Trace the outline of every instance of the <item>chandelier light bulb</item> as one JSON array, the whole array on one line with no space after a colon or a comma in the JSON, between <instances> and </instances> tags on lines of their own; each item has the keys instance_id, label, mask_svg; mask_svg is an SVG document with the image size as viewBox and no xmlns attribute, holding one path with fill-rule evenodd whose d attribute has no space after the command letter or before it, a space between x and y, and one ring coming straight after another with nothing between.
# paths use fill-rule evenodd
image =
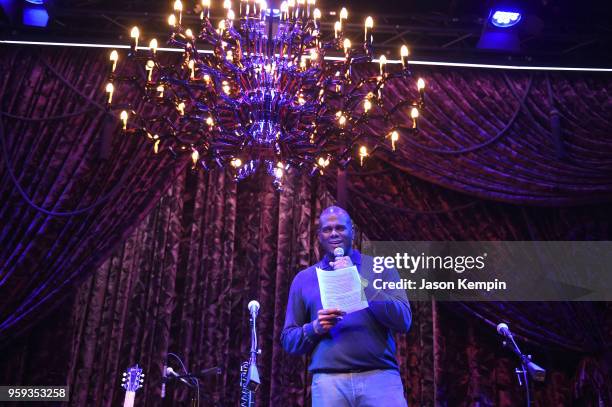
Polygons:
<instances>
[{"instance_id":1,"label":"chandelier light bulb","mask_svg":"<svg viewBox=\"0 0 612 407\"><path fill-rule=\"evenodd\" d=\"M114 87L112 83L107 83L106 87L105 89L108 94L108 98L107 103L110 105L112 102L112 98L114 90Z\"/></svg>"},{"instance_id":2,"label":"chandelier light bulb","mask_svg":"<svg viewBox=\"0 0 612 407\"><path fill-rule=\"evenodd\" d=\"M167 20L169 26L174 27L176 26L176 16L174 14L170 14Z\"/></svg>"},{"instance_id":3,"label":"chandelier light bulb","mask_svg":"<svg viewBox=\"0 0 612 407\"><path fill-rule=\"evenodd\" d=\"M347 58L348 58L349 52L351 47L351 43L350 39L346 38L345 37L343 44L344 52Z\"/></svg>"},{"instance_id":4,"label":"chandelier light bulb","mask_svg":"<svg viewBox=\"0 0 612 407\"><path fill-rule=\"evenodd\" d=\"M240 158L233 158L230 163L234 168L238 168L242 166L242 162Z\"/></svg>"},{"instance_id":5,"label":"chandelier light bulb","mask_svg":"<svg viewBox=\"0 0 612 407\"><path fill-rule=\"evenodd\" d=\"M423 79L421 78L419 78L417 82L417 87L419 91L422 91L425 87L425 83Z\"/></svg>"},{"instance_id":6,"label":"chandelier light bulb","mask_svg":"<svg viewBox=\"0 0 612 407\"><path fill-rule=\"evenodd\" d=\"M417 129L417 120L419 116L419 112L417 108L415 107L413 107L410 114L412 119L413 129Z\"/></svg>"},{"instance_id":7,"label":"chandelier light bulb","mask_svg":"<svg viewBox=\"0 0 612 407\"><path fill-rule=\"evenodd\" d=\"M177 106L177 110L179 113L179 115L183 116L185 113L185 106L186 106L184 102L180 102Z\"/></svg>"},{"instance_id":8,"label":"chandelier light bulb","mask_svg":"<svg viewBox=\"0 0 612 407\"><path fill-rule=\"evenodd\" d=\"M183 8L183 6L181 0L176 0L173 7L174 11L181 12L182 12Z\"/></svg>"},{"instance_id":9,"label":"chandelier light bulb","mask_svg":"<svg viewBox=\"0 0 612 407\"><path fill-rule=\"evenodd\" d=\"M188 27L185 31L185 36L188 38L192 39L193 37L193 31L190 29Z\"/></svg>"},{"instance_id":10,"label":"chandelier light bulb","mask_svg":"<svg viewBox=\"0 0 612 407\"><path fill-rule=\"evenodd\" d=\"M163 85L159 85L156 89L156 90L159 94L158 95L159 98L163 98L164 94L164 87Z\"/></svg>"},{"instance_id":11,"label":"chandelier light bulb","mask_svg":"<svg viewBox=\"0 0 612 407\"><path fill-rule=\"evenodd\" d=\"M321 19L321 11L317 8L315 8L313 12L313 16L314 20L318 20Z\"/></svg>"},{"instance_id":12,"label":"chandelier light bulb","mask_svg":"<svg viewBox=\"0 0 612 407\"><path fill-rule=\"evenodd\" d=\"M201 5L202 3L203 8L207 9L210 8L211 4L211 0L202 0Z\"/></svg>"},{"instance_id":13,"label":"chandelier light bulb","mask_svg":"<svg viewBox=\"0 0 612 407\"><path fill-rule=\"evenodd\" d=\"M232 23L235 18L235 14L233 10L231 9L229 9L227 13L227 17L229 21L230 19L230 24Z\"/></svg>"},{"instance_id":14,"label":"chandelier light bulb","mask_svg":"<svg viewBox=\"0 0 612 407\"><path fill-rule=\"evenodd\" d=\"M363 165L364 157L365 159L368 155L367 147L366 146L362 146L359 148L360 164L362 167Z\"/></svg>"},{"instance_id":15,"label":"chandelier light bulb","mask_svg":"<svg viewBox=\"0 0 612 407\"><path fill-rule=\"evenodd\" d=\"M114 73L115 71L118 60L118 53L116 50L112 50L110 54L109 59L111 63L111 73Z\"/></svg>"},{"instance_id":16,"label":"chandelier light bulb","mask_svg":"<svg viewBox=\"0 0 612 407\"><path fill-rule=\"evenodd\" d=\"M124 131L127 129L128 114L125 110L120 113L120 119L122 123L122 127Z\"/></svg>"},{"instance_id":17,"label":"chandelier light bulb","mask_svg":"<svg viewBox=\"0 0 612 407\"><path fill-rule=\"evenodd\" d=\"M364 105L364 110L366 113L371 109L372 105L369 99L364 99L363 107Z\"/></svg>"},{"instance_id":18,"label":"chandelier light bulb","mask_svg":"<svg viewBox=\"0 0 612 407\"><path fill-rule=\"evenodd\" d=\"M340 126L344 126L346 122L346 117L343 115L341 115L338 120L339 120L339 122Z\"/></svg>"},{"instance_id":19,"label":"chandelier light bulb","mask_svg":"<svg viewBox=\"0 0 612 407\"><path fill-rule=\"evenodd\" d=\"M348 12L346 8L344 7L343 7L340 12L340 21L345 20L348 18Z\"/></svg>"},{"instance_id":20,"label":"chandelier light bulb","mask_svg":"<svg viewBox=\"0 0 612 407\"><path fill-rule=\"evenodd\" d=\"M131 47L132 52L136 52L138 47L139 31L138 26L137 28L136 26L131 29L130 36L132 38Z\"/></svg>"},{"instance_id":21,"label":"chandelier light bulb","mask_svg":"<svg viewBox=\"0 0 612 407\"><path fill-rule=\"evenodd\" d=\"M156 54L158 46L158 43L156 39L152 39L149 44L149 48L153 54L154 55Z\"/></svg>"},{"instance_id":22,"label":"chandelier light bulb","mask_svg":"<svg viewBox=\"0 0 612 407\"><path fill-rule=\"evenodd\" d=\"M365 28L368 29L372 29L374 24L373 18L370 16L368 16L365 21Z\"/></svg>"},{"instance_id":23,"label":"chandelier light bulb","mask_svg":"<svg viewBox=\"0 0 612 407\"><path fill-rule=\"evenodd\" d=\"M335 38L338 38L339 31L340 33L342 29L342 25L340 21L336 21L334 25L334 34Z\"/></svg>"},{"instance_id":24,"label":"chandelier light bulb","mask_svg":"<svg viewBox=\"0 0 612 407\"><path fill-rule=\"evenodd\" d=\"M409 50L407 46L403 44L400 50L400 54L402 66L405 70L408 66L408 62Z\"/></svg>"},{"instance_id":25,"label":"chandelier light bulb","mask_svg":"<svg viewBox=\"0 0 612 407\"><path fill-rule=\"evenodd\" d=\"M155 65L153 60L148 60L145 66L145 69L147 73L147 80L148 82L152 82L152 76L153 70Z\"/></svg>"},{"instance_id":26,"label":"chandelier light bulb","mask_svg":"<svg viewBox=\"0 0 612 407\"><path fill-rule=\"evenodd\" d=\"M386 64L387 63L387 59L385 55L381 55L379 59L380 69L380 75L384 77Z\"/></svg>"},{"instance_id":27,"label":"chandelier light bulb","mask_svg":"<svg viewBox=\"0 0 612 407\"><path fill-rule=\"evenodd\" d=\"M191 156L193 164L194 164L194 169L197 162L199 159L199 154L198 150L194 149L193 150Z\"/></svg>"},{"instance_id":28,"label":"chandelier light bulb","mask_svg":"<svg viewBox=\"0 0 612 407\"><path fill-rule=\"evenodd\" d=\"M206 124L210 127L212 127L214 125L214 121L212 117L208 116L206 120Z\"/></svg>"},{"instance_id":29,"label":"chandelier light bulb","mask_svg":"<svg viewBox=\"0 0 612 407\"><path fill-rule=\"evenodd\" d=\"M399 134L395 129L391 134L392 150L395 151L396 149L395 143L399 140Z\"/></svg>"},{"instance_id":30,"label":"chandelier light bulb","mask_svg":"<svg viewBox=\"0 0 612 407\"><path fill-rule=\"evenodd\" d=\"M227 10L231 9L232 7L231 0L224 0L223 4L223 8Z\"/></svg>"}]
</instances>

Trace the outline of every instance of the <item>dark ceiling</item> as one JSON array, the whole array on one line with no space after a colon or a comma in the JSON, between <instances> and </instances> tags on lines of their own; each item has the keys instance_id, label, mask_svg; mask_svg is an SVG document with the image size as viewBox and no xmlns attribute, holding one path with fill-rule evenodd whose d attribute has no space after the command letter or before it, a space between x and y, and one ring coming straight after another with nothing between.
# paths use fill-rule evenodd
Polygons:
<instances>
[{"instance_id":1,"label":"dark ceiling","mask_svg":"<svg viewBox=\"0 0 612 407\"><path fill-rule=\"evenodd\" d=\"M318 0L316 5L324 11L323 23L327 23L327 32L331 32L333 21L338 18L324 14L345 5L348 9L352 32L348 35L357 37L361 31L364 17L371 14L375 20L375 47L378 53L386 52L395 57L401 43L409 45L414 59L519 64L612 67L612 8L607 1L542 0L516 1L526 16L516 28L520 43L520 52L486 51L476 48L483 29L483 24L494 1L463 0L391 1L356 0L342 2L327 0ZM47 0L52 20L46 29L23 28L18 22L7 22L6 15L3 21L2 37L8 39L28 38L113 43L127 43L128 29L135 24L141 27L147 37L163 38L166 32L165 20L171 10L173 1L117 0ZM220 17L222 0L213 0L213 16Z\"/></svg>"}]
</instances>

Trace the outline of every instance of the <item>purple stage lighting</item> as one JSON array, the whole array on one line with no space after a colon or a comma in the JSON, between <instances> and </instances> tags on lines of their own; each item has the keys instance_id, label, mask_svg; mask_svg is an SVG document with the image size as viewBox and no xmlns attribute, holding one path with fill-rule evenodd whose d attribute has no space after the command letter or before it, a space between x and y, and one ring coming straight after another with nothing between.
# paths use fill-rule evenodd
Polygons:
<instances>
[{"instance_id":1,"label":"purple stage lighting","mask_svg":"<svg viewBox=\"0 0 612 407\"><path fill-rule=\"evenodd\" d=\"M491 16L490 20L493 25L497 27L504 28L511 27L515 25L520 21L522 16L521 13L514 11L509 11L495 10L491 12Z\"/></svg>"}]
</instances>

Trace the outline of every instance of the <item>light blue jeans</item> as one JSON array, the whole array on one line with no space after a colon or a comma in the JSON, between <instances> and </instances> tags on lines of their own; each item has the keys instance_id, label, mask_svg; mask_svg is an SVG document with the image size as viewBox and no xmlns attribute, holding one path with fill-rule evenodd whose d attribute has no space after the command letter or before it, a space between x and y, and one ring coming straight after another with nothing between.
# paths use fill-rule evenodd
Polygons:
<instances>
[{"instance_id":1,"label":"light blue jeans","mask_svg":"<svg viewBox=\"0 0 612 407\"><path fill-rule=\"evenodd\" d=\"M359 373L317 373L313 375L311 391L312 395L312 407L407 407L407 403L404 397L404 390L400 375L397 370L373 370Z\"/></svg>"}]
</instances>

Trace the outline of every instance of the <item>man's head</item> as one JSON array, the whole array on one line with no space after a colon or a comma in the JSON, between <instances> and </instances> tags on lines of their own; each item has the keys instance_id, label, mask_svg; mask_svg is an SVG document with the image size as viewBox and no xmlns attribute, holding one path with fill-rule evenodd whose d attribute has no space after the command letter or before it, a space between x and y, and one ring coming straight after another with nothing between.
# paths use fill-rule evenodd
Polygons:
<instances>
[{"instance_id":1,"label":"man's head","mask_svg":"<svg viewBox=\"0 0 612 407\"><path fill-rule=\"evenodd\" d=\"M330 206L321 213L319 220L319 230L318 235L319 241L325 253L332 255L335 248L342 247L347 256L350 251L352 246L353 232L352 222L347 212L342 208L335 206Z\"/></svg>"}]
</instances>

